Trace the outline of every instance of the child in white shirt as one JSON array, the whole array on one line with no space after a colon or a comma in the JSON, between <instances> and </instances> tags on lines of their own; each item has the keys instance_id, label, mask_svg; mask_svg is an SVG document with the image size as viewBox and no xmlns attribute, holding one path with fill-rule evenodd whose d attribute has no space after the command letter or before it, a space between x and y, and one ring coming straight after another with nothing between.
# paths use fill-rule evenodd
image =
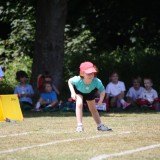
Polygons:
<instances>
[{"instance_id":1,"label":"child in white shirt","mask_svg":"<svg viewBox=\"0 0 160 160\"><path fill-rule=\"evenodd\" d=\"M130 103L135 104L136 100L140 98L140 96L144 89L145 88L141 87L141 78L139 77L135 78L133 80L133 86L129 88L129 89L126 95L127 98L127 102Z\"/></svg>"},{"instance_id":2,"label":"child in white shirt","mask_svg":"<svg viewBox=\"0 0 160 160\"><path fill-rule=\"evenodd\" d=\"M145 78L144 81L144 85L145 87L143 91L140 96L140 99L137 100L137 103L141 106L147 106L152 108L156 110L156 111L160 111L160 107L159 102L160 101L158 97L157 91L152 88L153 83L151 79L149 78Z\"/></svg>"},{"instance_id":3,"label":"child in white shirt","mask_svg":"<svg viewBox=\"0 0 160 160\"><path fill-rule=\"evenodd\" d=\"M119 80L119 76L117 72L113 72L110 77L111 82L107 85L106 89L107 99L110 99L110 107L115 107L120 108L122 105L123 109L124 109L130 105L130 103L127 103L124 99L124 95L126 88L125 90L125 86L124 82L120 81Z\"/></svg>"}]
</instances>

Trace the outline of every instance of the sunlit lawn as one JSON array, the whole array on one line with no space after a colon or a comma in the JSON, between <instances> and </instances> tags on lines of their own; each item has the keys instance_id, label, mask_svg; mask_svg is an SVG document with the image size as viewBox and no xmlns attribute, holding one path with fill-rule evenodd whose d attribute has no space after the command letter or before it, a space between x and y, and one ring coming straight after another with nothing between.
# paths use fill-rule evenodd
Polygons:
<instances>
[{"instance_id":1,"label":"sunlit lawn","mask_svg":"<svg viewBox=\"0 0 160 160\"><path fill-rule=\"evenodd\" d=\"M50 160L86 160L101 154L107 154L118 153L122 151L130 150L152 145L160 143L160 114L152 112L144 113L100 113L102 118L103 122L113 129L113 132L97 132L95 123L89 113L84 113L84 127L85 131L82 133L76 133L75 130L76 123L75 118L75 114L70 112L58 112L47 113L36 113L28 112L24 114L25 120L22 122L11 123L7 122L0 122L0 159L5 160L45 160L43 159ZM160 160L160 147L155 148L144 151L126 155L114 157L107 158L107 160L138 160L136 159L145 160ZM47 144L44 146L36 146L41 144ZM28 147L33 146L30 148L22 148L24 147ZM46 143L51 142L50 145ZM9 154L9 149L11 151Z\"/></svg>"}]
</instances>

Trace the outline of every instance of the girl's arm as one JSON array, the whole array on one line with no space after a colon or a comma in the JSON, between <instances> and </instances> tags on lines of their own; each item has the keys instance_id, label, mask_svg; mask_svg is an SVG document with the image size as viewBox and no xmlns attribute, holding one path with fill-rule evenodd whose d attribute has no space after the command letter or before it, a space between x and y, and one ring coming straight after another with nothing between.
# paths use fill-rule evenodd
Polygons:
<instances>
[{"instance_id":1,"label":"girl's arm","mask_svg":"<svg viewBox=\"0 0 160 160\"><path fill-rule=\"evenodd\" d=\"M100 98L98 104L98 106L102 106L103 101L105 96L105 90L100 93Z\"/></svg>"},{"instance_id":2,"label":"girl's arm","mask_svg":"<svg viewBox=\"0 0 160 160\"><path fill-rule=\"evenodd\" d=\"M46 101L42 98L40 98L39 101L41 105L47 105L51 103L47 101Z\"/></svg>"},{"instance_id":3,"label":"girl's arm","mask_svg":"<svg viewBox=\"0 0 160 160\"><path fill-rule=\"evenodd\" d=\"M71 98L74 100L76 100L76 95L73 85L70 81L69 79L68 84L71 94Z\"/></svg>"},{"instance_id":4,"label":"girl's arm","mask_svg":"<svg viewBox=\"0 0 160 160\"><path fill-rule=\"evenodd\" d=\"M55 92L59 95L60 93L58 89L57 89L55 85L52 85L53 88Z\"/></svg>"},{"instance_id":5,"label":"girl's arm","mask_svg":"<svg viewBox=\"0 0 160 160\"><path fill-rule=\"evenodd\" d=\"M34 97L34 94L23 94L24 97L30 97L30 98Z\"/></svg>"},{"instance_id":6,"label":"girl's arm","mask_svg":"<svg viewBox=\"0 0 160 160\"><path fill-rule=\"evenodd\" d=\"M37 78L37 87L39 90L40 85L39 87L39 81L42 76L42 74L39 74Z\"/></svg>"},{"instance_id":7,"label":"girl's arm","mask_svg":"<svg viewBox=\"0 0 160 160\"><path fill-rule=\"evenodd\" d=\"M106 99L109 99L110 95L108 92L106 95Z\"/></svg>"},{"instance_id":8,"label":"girl's arm","mask_svg":"<svg viewBox=\"0 0 160 160\"><path fill-rule=\"evenodd\" d=\"M55 100L53 101L48 105L54 107L58 102L58 100Z\"/></svg>"}]
</instances>

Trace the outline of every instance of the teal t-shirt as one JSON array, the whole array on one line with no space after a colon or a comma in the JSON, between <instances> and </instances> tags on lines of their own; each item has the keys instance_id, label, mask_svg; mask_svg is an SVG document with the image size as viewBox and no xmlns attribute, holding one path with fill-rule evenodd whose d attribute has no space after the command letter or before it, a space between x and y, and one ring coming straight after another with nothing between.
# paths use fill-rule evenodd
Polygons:
<instances>
[{"instance_id":1,"label":"teal t-shirt","mask_svg":"<svg viewBox=\"0 0 160 160\"><path fill-rule=\"evenodd\" d=\"M100 92L104 91L105 89L100 79L96 78L93 78L92 83L90 84L85 84L83 80L80 76L75 76L69 80L71 83L72 84L76 87L76 89L82 93L89 93L93 90L97 88Z\"/></svg>"}]
</instances>

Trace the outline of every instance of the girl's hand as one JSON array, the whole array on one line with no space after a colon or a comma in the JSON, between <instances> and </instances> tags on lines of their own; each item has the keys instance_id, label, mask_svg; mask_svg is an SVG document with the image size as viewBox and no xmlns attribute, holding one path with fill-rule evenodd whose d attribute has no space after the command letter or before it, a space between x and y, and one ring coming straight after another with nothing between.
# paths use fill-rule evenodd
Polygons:
<instances>
[{"instance_id":1,"label":"girl's hand","mask_svg":"<svg viewBox=\"0 0 160 160\"><path fill-rule=\"evenodd\" d=\"M100 99L98 102L98 106L101 107L102 105L102 101Z\"/></svg>"},{"instance_id":2,"label":"girl's hand","mask_svg":"<svg viewBox=\"0 0 160 160\"><path fill-rule=\"evenodd\" d=\"M23 97L28 97L28 94L22 94Z\"/></svg>"},{"instance_id":3,"label":"girl's hand","mask_svg":"<svg viewBox=\"0 0 160 160\"><path fill-rule=\"evenodd\" d=\"M76 100L76 93L72 93L71 96L72 99L75 100Z\"/></svg>"},{"instance_id":4,"label":"girl's hand","mask_svg":"<svg viewBox=\"0 0 160 160\"><path fill-rule=\"evenodd\" d=\"M18 94L19 99L21 96L22 98L22 94Z\"/></svg>"}]
</instances>

